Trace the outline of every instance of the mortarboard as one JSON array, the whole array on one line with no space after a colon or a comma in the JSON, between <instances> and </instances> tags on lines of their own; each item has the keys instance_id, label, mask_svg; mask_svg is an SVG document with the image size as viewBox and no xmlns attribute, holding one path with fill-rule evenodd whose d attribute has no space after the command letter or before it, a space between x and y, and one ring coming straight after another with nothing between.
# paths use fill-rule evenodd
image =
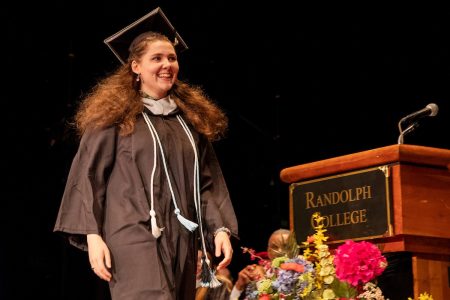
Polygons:
<instances>
[{"instance_id":1,"label":"mortarboard","mask_svg":"<svg viewBox=\"0 0 450 300\"><path fill-rule=\"evenodd\" d=\"M175 29L163 12L159 6L147 14L109 37L104 40L105 43L119 60L123 64L125 64L129 55L129 48L134 39L141 34L148 31L158 32L168 37L170 41L174 44L177 51L181 52L188 49L187 45Z\"/></svg>"}]
</instances>

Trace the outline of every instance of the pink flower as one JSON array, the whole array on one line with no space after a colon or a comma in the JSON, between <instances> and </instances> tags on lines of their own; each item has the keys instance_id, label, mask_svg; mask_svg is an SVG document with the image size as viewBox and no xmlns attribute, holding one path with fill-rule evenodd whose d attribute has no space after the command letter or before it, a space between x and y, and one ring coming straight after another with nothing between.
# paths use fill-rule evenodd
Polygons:
<instances>
[{"instance_id":1,"label":"pink flower","mask_svg":"<svg viewBox=\"0 0 450 300\"><path fill-rule=\"evenodd\" d=\"M262 251L260 252L255 252L252 254L253 256L252 260L256 259L254 258L263 259L268 259L268 256L267 251Z\"/></svg>"},{"instance_id":2,"label":"pink flower","mask_svg":"<svg viewBox=\"0 0 450 300\"><path fill-rule=\"evenodd\" d=\"M336 275L340 280L345 281L354 286L356 286L361 283L366 283L372 280L381 274L387 266L386 258L381 253L379 249L373 244L365 241L359 242L355 242L352 240L347 240L344 244L338 247L336 251L334 262L336 269Z\"/></svg>"},{"instance_id":3,"label":"pink flower","mask_svg":"<svg viewBox=\"0 0 450 300\"><path fill-rule=\"evenodd\" d=\"M254 249L245 247L241 247L242 251L242 253L249 253L250 255L250 259L253 260L257 260L255 259L262 260L267 259L267 253L266 251L260 252L257 253Z\"/></svg>"}]
</instances>

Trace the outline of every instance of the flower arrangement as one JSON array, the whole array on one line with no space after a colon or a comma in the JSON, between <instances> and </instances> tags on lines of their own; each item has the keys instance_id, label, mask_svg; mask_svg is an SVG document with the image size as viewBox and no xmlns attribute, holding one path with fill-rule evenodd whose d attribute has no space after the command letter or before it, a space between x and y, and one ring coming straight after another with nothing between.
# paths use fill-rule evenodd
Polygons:
<instances>
[{"instance_id":1,"label":"flower arrangement","mask_svg":"<svg viewBox=\"0 0 450 300\"><path fill-rule=\"evenodd\" d=\"M376 245L366 241L356 242L352 240L348 240L337 248L332 254L326 242L328 238L325 234L326 230L323 224L323 218L317 213L313 215L315 233L303 243L303 252L301 253L293 231L286 242L286 254L271 261L258 255L253 249L243 247L243 252L251 254L251 259L258 259L258 263L265 269L265 276L247 285L245 295L245 300L276 300L280 299L295 300L342 300L346 299L359 300L385 300L382 292L376 283L376 278L387 268L387 261ZM419 300L433 300L432 296L425 293L420 295Z\"/></svg>"}]
</instances>

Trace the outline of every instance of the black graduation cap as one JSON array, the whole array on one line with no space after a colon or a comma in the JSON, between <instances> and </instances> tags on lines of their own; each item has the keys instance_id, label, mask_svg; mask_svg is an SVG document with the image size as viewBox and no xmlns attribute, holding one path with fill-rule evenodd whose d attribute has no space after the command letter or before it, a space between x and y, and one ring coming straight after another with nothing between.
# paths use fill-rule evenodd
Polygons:
<instances>
[{"instance_id":1,"label":"black graduation cap","mask_svg":"<svg viewBox=\"0 0 450 300\"><path fill-rule=\"evenodd\" d=\"M151 31L160 33L168 37L171 42L175 45L175 49L179 52L189 49L187 45L175 29L159 6L147 14L109 37L103 40L123 65L125 64L129 55L129 48L134 39L139 35L145 32Z\"/></svg>"}]
</instances>

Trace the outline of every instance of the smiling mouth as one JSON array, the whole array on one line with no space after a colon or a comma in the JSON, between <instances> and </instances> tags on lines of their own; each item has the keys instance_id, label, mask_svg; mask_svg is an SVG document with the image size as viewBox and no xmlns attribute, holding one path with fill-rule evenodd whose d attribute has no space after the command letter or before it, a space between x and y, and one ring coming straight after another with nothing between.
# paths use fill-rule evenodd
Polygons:
<instances>
[{"instance_id":1,"label":"smiling mouth","mask_svg":"<svg viewBox=\"0 0 450 300\"><path fill-rule=\"evenodd\" d=\"M158 74L158 78L167 79L171 79L173 76L170 74Z\"/></svg>"}]
</instances>

